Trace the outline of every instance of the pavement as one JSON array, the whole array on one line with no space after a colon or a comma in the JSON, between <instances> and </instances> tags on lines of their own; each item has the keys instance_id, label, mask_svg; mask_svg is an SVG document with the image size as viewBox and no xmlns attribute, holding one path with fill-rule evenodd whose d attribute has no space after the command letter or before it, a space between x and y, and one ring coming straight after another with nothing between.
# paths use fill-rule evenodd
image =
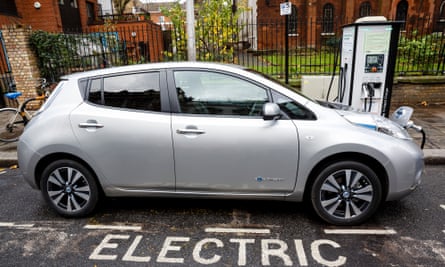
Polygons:
<instances>
[{"instance_id":1,"label":"pavement","mask_svg":"<svg viewBox=\"0 0 445 267\"><path fill-rule=\"evenodd\" d=\"M412 118L413 122L423 128L426 134L426 140L423 151L424 151L424 155L425 163L430 165L437 164L445 164L445 104L438 104L440 105L422 106L414 107L414 112ZM412 136L415 142L420 145L421 141L421 134L410 128L409 132Z\"/></svg>"},{"instance_id":2,"label":"pavement","mask_svg":"<svg viewBox=\"0 0 445 267\"><path fill-rule=\"evenodd\" d=\"M422 126L426 134L426 140L423 151L424 153L425 163L430 165L445 164L445 105L426 106L421 106L415 107L412 119L416 125ZM16 167L17 163L17 150L16 152L17 142L9 143L4 143L0 142L0 168ZM421 140L421 134L410 128L409 132L412 136L415 142L420 146Z\"/></svg>"}]
</instances>

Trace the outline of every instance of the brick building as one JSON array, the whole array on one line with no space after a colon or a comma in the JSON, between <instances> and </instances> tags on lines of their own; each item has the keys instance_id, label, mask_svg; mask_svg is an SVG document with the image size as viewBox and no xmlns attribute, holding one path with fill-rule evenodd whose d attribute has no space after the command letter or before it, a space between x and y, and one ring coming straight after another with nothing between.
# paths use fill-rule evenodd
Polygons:
<instances>
[{"instance_id":1,"label":"brick building","mask_svg":"<svg viewBox=\"0 0 445 267\"><path fill-rule=\"evenodd\" d=\"M116 64L95 64L99 57L101 62L109 62L108 57L115 56L117 64L158 61L162 58L163 44L161 27L143 16L131 16L123 20L118 16L116 20L106 23L98 16L101 6L97 0L0 0L0 93L14 89L10 84L16 84L19 89L25 92L25 98L35 93L35 85L28 84L26 81L36 82L40 74L38 64L40 58L35 58L34 52L30 47L29 38L34 30L42 30L46 32L72 34L76 37L80 44L77 50L77 61L73 60L73 67L67 63L66 68L67 72L62 74L90 69L96 67L104 67ZM113 41L117 42L114 47L110 49L109 44ZM99 36L116 36L111 40ZM104 31L111 35L101 35ZM59 78L51 76L50 80ZM101 49L99 54L95 49ZM83 65L79 65L79 59ZM0 97L0 106L2 105Z\"/></svg>"},{"instance_id":2,"label":"brick building","mask_svg":"<svg viewBox=\"0 0 445 267\"><path fill-rule=\"evenodd\" d=\"M86 27L95 20L98 8L97 0L11 0L0 0L0 25L10 25L14 24L29 25L33 28L50 32L57 32L78 31Z\"/></svg>"},{"instance_id":3,"label":"brick building","mask_svg":"<svg viewBox=\"0 0 445 267\"><path fill-rule=\"evenodd\" d=\"M442 31L445 27L445 0L427 0L423 1L411 0L289 0L292 4L292 14L288 18L289 35L291 46L299 46L320 44L324 40L331 38L339 34L338 30L342 25L353 22L360 17L371 16L384 16L390 20L405 21L407 25L410 23L417 23L416 27L427 27L430 32L435 31ZM276 39L276 38L265 39L263 32L269 31L271 27L275 28L277 36L284 36L284 20L280 15L280 3L286 1L280 0L257 0L258 45L258 49L266 49L275 43L283 44L283 38ZM425 25L419 25L419 18L422 18Z\"/></svg>"},{"instance_id":4,"label":"brick building","mask_svg":"<svg viewBox=\"0 0 445 267\"><path fill-rule=\"evenodd\" d=\"M291 0L299 16L306 17L323 17L325 16L355 18L372 15L379 15L394 19L407 19L419 16L423 17L427 16L431 17L436 16L440 16L439 11L442 9L445 2L444 0L428 0L424 1L410 0ZM261 0L257 1L259 17L276 17L279 13L279 4L285 1L277 0Z\"/></svg>"}]
</instances>

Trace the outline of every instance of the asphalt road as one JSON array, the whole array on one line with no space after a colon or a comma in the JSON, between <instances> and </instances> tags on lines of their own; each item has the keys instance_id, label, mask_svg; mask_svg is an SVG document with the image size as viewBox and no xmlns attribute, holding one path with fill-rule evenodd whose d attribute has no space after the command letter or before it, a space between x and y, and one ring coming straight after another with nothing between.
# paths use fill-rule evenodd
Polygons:
<instances>
[{"instance_id":1,"label":"asphalt road","mask_svg":"<svg viewBox=\"0 0 445 267\"><path fill-rule=\"evenodd\" d=\"M38 191L33 190L25 183L17 170L5 170L0 175L0 266L220 266L445 266L445 166L428 166L425 172L423 183L415 192L403 200L384 204L370 221L358 227L334 227L321 222L304 204L264 201L194 200L145 198L133 199L106 199L94 216L82 219L64 219L48 209Z\"/></svg>"}]
</instances>

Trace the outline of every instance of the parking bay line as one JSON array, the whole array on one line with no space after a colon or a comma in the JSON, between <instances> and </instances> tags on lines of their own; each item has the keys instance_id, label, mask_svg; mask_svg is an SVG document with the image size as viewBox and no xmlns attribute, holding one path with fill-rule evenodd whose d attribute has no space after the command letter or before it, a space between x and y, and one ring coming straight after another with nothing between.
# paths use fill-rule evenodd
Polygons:
<instances>
[{"instance_id":1,"label":"parking bay line","mask_svg":"<svg viewBox=\"0 0 445 267\"><path fill-rule=\"evenodd\" d=\"M88 224L84 226L84 229L93 230L113 230L128 231L126 230L133 231L141 231L143 227L139 226L135 226L117 225L94 225Z\"/></svg>"},{"instance_id":2,"label":"parking bay line","mask_svg":"<svg viewBox=\"0 0 445 267\"><path fill-rule=\"evenodd\" d=\"M19 224L8 222L0 222L0 227L17 228L30 228L34 227L34 224Z\"/></svg>"},{"instance_id":3,"label":"parking bay line","mask_svg":"<svg viewBox=\"0 0 445 267\"><path fill-rule=\"evenodd\" d=\"M207 233L227 233L246 234L270 234L270 229L266 229L248 228L225 228L213 227L215 228L210 227L208 228L206 228L205 231Z\"/></svg>"},{"instance_id":4,"label":"parking bay line","mask_svg":"<svg viewBox=\"0 0 445 267\"><path fill-rule=\"evenodd\" d=\"M439 206L445 210L445 205L441 205ZM445 233L445 230L441 231L444 233Z\"/></svg>"},{"instance_id":5,"label":"parking bay line","mask_svg":"<svg viewBox=\"0 0 445 267\"><path fill-rule=\"evenodd\" d=\"M393 235L398 233L395 230L391 229L326 229L324 230L325 234L340 234L349 235L347 234L354 235Z\"/></svg>"}]
</instances>

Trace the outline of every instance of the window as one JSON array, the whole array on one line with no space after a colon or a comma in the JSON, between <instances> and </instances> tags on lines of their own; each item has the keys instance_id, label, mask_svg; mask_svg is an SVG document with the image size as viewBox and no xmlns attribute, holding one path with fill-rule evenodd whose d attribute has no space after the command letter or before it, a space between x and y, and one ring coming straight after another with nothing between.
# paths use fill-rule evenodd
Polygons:
<instances>
[{"instance_id":1,"label":"window","mask_svg":"<svg viewBox=\"0 0 445 267\"><path fill-rule=\"evenodd\" d=\"M59 0L58 3L59 1L59 5L66 5L73 8L78 8L77 0Z\"/></svg>"},{"instance_id":2,"label":"window","mask_svg":"<svg viewBox=\"0 0 445 267\"><path fill-rule=\"evenodd\" d=\"M1 0L0 3L0 13L3 14L16 16L18 15L16 6L15 1L16 0Z\"/></svg>"},{"instance_id":3,"label":"window","mask_svg":"<svg viewBox=\"0 0 445 267\"><path fill-rule=\"evenodd\" d=\"M155 72L153 73L141 73L124 75L102 78L104 79L95 79L91 81L89 93L88 97L88 101L96 104L119 108L132 109L155 111L161 111L160 90L159 80L160 81L159 73Z\"/></svg>"},{"instance_id":4,"label":"window","mask_svg":"<svg viewBox=\"0 0 445 267\"><path fill-rule=\"evenodd\" d=\"M408 8L408 2L405 0L403 0L398 3L396 13L396 21L401 21L405 22L407 18ZM403 24L401 28L403 29L405 28L405 24Z\"/></svg>"},{"instance_id":5,"label":"window","mask_svg":"<svg viewBox=\"0 0 445 267\"><path fill-rule=\"evenodd\" d=\"M95 79L91 81L91 84L88 99L90 102L98 104L103 104L104 101L103 100L102 87L101 82L102 84L102 79Z\"/></svg>"},{"instance_id":6,"label":"window","mask_svg":"<svg viewBox=\"0 0 445 267\"><path fill-rule=\"evenodd\" d=\"M443 32L445 27L445 0L442 0L440 6L438 6L438 16L435 23L433 28L433 32Z\"/></svg>"},{"instance_id":7,"label":"window","mask_svg":"<svg viewBox=\"0 0 445 267\"><path fill-rule=\"evenodd\" d=\"M370 2L365 2L361 4L359 10L359 16L362 17L371 16L371 6Z\"/></svg>"},{"instance_id":8,"label":"window","mask_svg":"<svg viewBox=\"0 0 445 267\"><path fill-rule=\"evenodd\" d=\"M261 116L263 103L268 102L267 91L264 89L250 82L225 74L200 71L178 71L174 73L175 81L180 108L182 113L197 114L209 114L235 116Z\"/></svg>"},{"instance_id":9,"label":"window","mask_svg":"<svg viewBox=\"0 0 445 267\"><path fill-rule=\"evenodd\" d=\"M271 93L275 103L277 103L282 111L291 119L298 120L316 120L316 116L309 110L303 106L297 103L293 100L281 94L274 91Z\"/></svg>"},{"instance_id":10,"label":"window","mask_svg":"<svg viewBox=\"0 0 445 267\"><path fill-rule=\"evenodd\" d=\"M73 8L78 8L77 1L78 0L70 0L70 6Z\"/></svg>"},{"instance_id":11,"label":"window","mask_svg":"<svg viewBox=\"0 0 445 267\"><path fill-rule=\"evenodd\" d=\"M88 23L90 23L94 22L95 16L94 4L90 2L86 2L87 13Z\"/></svg>"},{"instance_id":12,"label":"window","mask_svg":"<svg viewBox=\"0 0 445 267\"><path fill-rule=\"evenodd\" d=\"M292 5L292 12L290 16L288 18L288 34L292 35L296 35L297 33L297 26L298 14L298 10L296 6L294 5Z\"/></svg>"},{"instance_id":13,"label":"window","mask_svg":"<svg viewBox=\"0 0 445 267\"><path fill-rule=\"evenodd\" d=\"M445 1L442 1L441 6L440 4L440 9L439 18L441 21L445 19Z\"/></svg>"},{"instance_id":14,"label":"window","mask_svg":"<svg viewBox=\"0 0 445 267\"><path fill-rule=\"evenodd\" d=\"M326 33L332 33L334 28L334 7L332 4L328 3L329 4L324 5L323 10L323 32Z\"/></svg>"}]
</instances>

